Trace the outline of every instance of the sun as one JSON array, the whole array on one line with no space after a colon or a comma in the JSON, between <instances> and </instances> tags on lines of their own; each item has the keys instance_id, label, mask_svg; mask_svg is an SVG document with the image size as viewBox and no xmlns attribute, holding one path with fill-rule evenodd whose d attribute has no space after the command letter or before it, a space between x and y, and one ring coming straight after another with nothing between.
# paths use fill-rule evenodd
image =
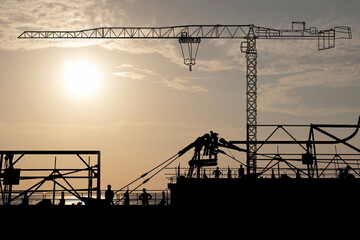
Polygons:
<instances>
[{"instance_id":1,"label":"sun","mask_svg":"<svg viewBox=\"0 0 360 240\"><path fill-rule=\"evenodd\" d=\"M62 74L62 79L65 89L73 96L79 98L88 98L96 94L99 90L100 85L101 81L101 75L97 65L86 60L70 60L65 63Z\"/></svg>"}]
</instances>

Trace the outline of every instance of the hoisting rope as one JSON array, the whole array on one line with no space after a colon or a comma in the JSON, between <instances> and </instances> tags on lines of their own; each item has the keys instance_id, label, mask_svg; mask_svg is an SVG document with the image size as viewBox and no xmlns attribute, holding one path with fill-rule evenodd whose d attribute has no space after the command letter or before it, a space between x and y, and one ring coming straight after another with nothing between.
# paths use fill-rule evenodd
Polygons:
<instances>
[{"instance_id":1,"label":"hoisting rope","mask_svg":"<svg viewBox=\"0 0 360 240\"><path fill-rule=\"evenodd\" d=\"M131 182L115 192L113 193L115 194L121 191L129 186L134 183L148 175L150 173L157 169L163 165L166 164L165 166L161 168L153 174L148 178L146 179L141 183L129 192L130 193L131 193L139 188L139 187L148 182L148 181L159 173L169 165L176 160L182 155L178 153L163 162L147 172L143 174L142 175ZM118 200L114 203L116 204L125 198L123 197Z\"/></svg>"},{"instance_id":2,"label":"hoisting rope","mask_svg":"<svg viewBox=\"0 0 360 240\"><path fill-rule=\"evenodd\" d=\"M219 151L219 153L221 153L227 156L237 162L241 164L239 165L242 165L246 167L247 167L247 165L243 163L239 160L237 160L231 152L232 151L228 150L229 151L231 155L230 155L223 151Z\"/></svg>"}]
</instances>

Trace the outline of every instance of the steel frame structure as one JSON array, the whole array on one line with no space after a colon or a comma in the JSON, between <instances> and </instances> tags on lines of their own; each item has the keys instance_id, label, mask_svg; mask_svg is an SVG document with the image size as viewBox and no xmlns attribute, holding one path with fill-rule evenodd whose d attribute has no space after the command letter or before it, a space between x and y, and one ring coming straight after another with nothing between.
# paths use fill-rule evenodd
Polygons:
<instances>
[{"instance_id":1,"label":"steel frame structure","mask_svg":"<svg viewBox=\"0 0 360 240\"><path fill-rule=\"evenodd\" d=\"M273 129L265 140L258 140L254 143L259 146L254 153L259 161L266 164L256 175L257 177L276 167L279 167L280 163L286 164L288 168L296 174L297 170L298 172L305 175L309 178L320 178L325 176L326 171L330 170L329 166L332 164L342 165L346 166L351 170L355 177L360 177L360 148L350 142L358 134L360 126L360 116L357 125L335 124L321 124L299 125L257 125L257 127L263 127ZM298 146L301 151L296 153L264 152L260 151L267 145L291 145ZM300 140L291 133L294 128L308 128L309 132L308 139ZM350 129L354 130L350 135L344 138L337 137L332 131L341 130ZM322 153L318 150L320 145L329 147L333 146L335 150L333 154L328 152ZM273 140L275 134L282 131L290 140ZM352 153L338 153L336 146L344 146ZM248 141L230 141L231 144L238 145L248 145ZM298 166L299 162L306 166L306 170ZM353 164L358 164L357 168L353 167ZM331 170L338 170L341 168L338 167ZM321 163L322 168L318 167ZM319 140L320 136L323 139Z\"/></svg>"},{"instance_id":2,"label":"steel frame structure","mask_svg":"<svg viewBox=\"0 0 360 240\"><path fill-rule=\"evenodd\" d=\"M246 78L247 82L246 86L247 108L246 112L247 132L247 147L248 151L247 160L247 174L256 174L257 163L256 162L256 154L251 154L256 152L257 132L257 54L256 43L257 39L279 39L318 40L318 50L324 50L334 48L336 39L351 39L352 36L350 27L340 26L325 30L318 30L314 27L306 28L305 22L292 22L292 29L276 29L252 25L187 25L163 27L104 27L73 31L25 31L17 38L24 39L178 39L182 50L184 60L184 64L188 66L190 71L195 63L198 47L193 55L192 44L199 44L202 39L243 39L240 46L241 52L245 53L246 61ZM180 44L187 44L189 56L185 56L182 45Z\"/></svg>"},{"instance_id":3,"label":"steel frame structure","mask_svg":"<svg viewBox=\"0 0 360 240\"><path fill-rule=\"evenodd\" d=\"M87 191L88 198L92 198L93 190L96 191L96 199L101 200L100 181L100 161L101 155L100 151L81 151L72 150L70 151L0 151L0 184L1 200L3 205L10 205L15 200L25 196L26 195L29 199L35 192L42 192L41 187L47 182L52 182L54 194L55 194L55 186L71 194L80 200L82 197L78 191ZM52 162L54 157L61 155L67 155L73 157L75 161L80 161L84 167L82 168L70 168L62 169L56 168L56 159L54 168L18 168L22 160L23 160L28 156L37 156L42 155L49 157ZM27 180L31 180L36 181L36 184L20 192L13 191L13 186ZM83 179L88 186L88 189L78 189L71 184L71 179ZM95 160L95 163L91 165L90 156ZM85 157L89 156L89 160L87 163ZM96 184L92 184L95 180ZM50 191L48 189L43 191Z\"/></svg>"}]
</instances>

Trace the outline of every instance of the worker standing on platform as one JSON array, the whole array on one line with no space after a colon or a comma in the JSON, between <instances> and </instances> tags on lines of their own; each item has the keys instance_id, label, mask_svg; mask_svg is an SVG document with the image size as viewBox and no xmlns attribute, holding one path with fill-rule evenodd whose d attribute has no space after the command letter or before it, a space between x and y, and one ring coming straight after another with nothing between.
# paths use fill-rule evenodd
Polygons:
<instances>
[{"instance_id":1,"label":"worker standing on platform","mask_svg":"<svg viewBox=\"0 0 360 240\"><path fill-rule=\"evenodd\" d=\"M228 179L231 179L232 177L232 171L229 167L228 165L228 174L227 172Z\"/></svg>"},{"instance_id":2,"label":"worker standing on platform","mask_svg":"<svg viewBox=\"0 0 360 240\"><path fill-rule=\"evenodd\" d=\"M215 179L218 179L222 173L221 172L219 169L219 167L217 167L216 170L213 171L214 176L215 174Z\"/></svg>"},{"instance_id":3,"label":"worker standing on platform","mask_svg":"<svg viewBox=\"0 0 360 240\"><path fill-rule=\"evenodd\" d=\"M152 197L149 193L147 193L145 188L143 188L143 192L144 193L140 194L139 199L142 200L142 204L143 206L147 206L149 205L149 201L150 199L151 201Z\"/></svg>"},{"instance_id":4,"label":"worker standing on platform","mask_svg":"<svg viewBox=\"0 0 360 240\"><path fill-rule=\"evenodd\" d=\"M205 134L204 137L205 137L204 146L203 156L208 156L209 154L211 142L211 139L209 134Z\"/></svg>"},{"instance_id":5,"label":"worker standing on platform","mask_svg":"<svg viewBox=\"0 0 360 240\"><path fill-rule=\"evenodd\" d=\"M242 165L240 165L240 168L238 170L239 178L242 179L244 178L244 169Z\"/></svg>"},{"instance_id":6,"label":"worker standing on platform","mask_svg":"<svg viewBox=\"0 0 360 240\"><path fill-rule=\"evenodd\" d=\"M203 169L203 177L204 179L208 179L207 175L206 174L206 169Z\"/></svg>"},{"instance_id":7,"label":"worker standing on platform","mask_svg":"<svg viewBox=\"0 0 360 240\"><path fill-rule=\"evenodd\" d=\"M165 206L166 202L165 191L162 191L162 198L159 204L161 206Z\"/></svg>"},{"instance_id":8,"label":"worker standing on platform","mask_svg":"<svg viewBox=\"0 0 360 240\"><path fill-rule=\"evenodd\" d=\"M105 193L105 198L107 205L113 205L113 201L114 193L111 189L111 185L108 185L107 188L108 188Z\"/></svg>"},{"instance_id":9,"label":"worker standing on platform","mask_svg":"<svg viewBox=\"0 0 360 240\"><path fill-rule=\"evenodd\" d=\"M217 157L218 140L218 133L214 133L213 131L210 131L211 145L210 143L209 159L212 159L213 154L216 160Z\"/></svg>"},{"instance_id":10,"label":"worker standing on platform","mask_svg":"<svg viewBox=\"0 0 360 240\"><path fill-rule=\"evenodd\" d=\"M194 153L193 160L200 160L200 154L201 150L205 144L206 139L206 135L205 135L201 137L199 137L197 138L194 143Z\"/></svg>"},{"instance_id":11,"label":"worker standing on platform","mask_svg":"<svg viewBox=\"0 0 360 240\"><path fill-rule=\"evenodd\" d=\"M129 190L128 188L124 194L124 198L123 196L124 200L124 204L125 206L129 206L130 205L130 201Z\"/></svg>"}]
</instances>

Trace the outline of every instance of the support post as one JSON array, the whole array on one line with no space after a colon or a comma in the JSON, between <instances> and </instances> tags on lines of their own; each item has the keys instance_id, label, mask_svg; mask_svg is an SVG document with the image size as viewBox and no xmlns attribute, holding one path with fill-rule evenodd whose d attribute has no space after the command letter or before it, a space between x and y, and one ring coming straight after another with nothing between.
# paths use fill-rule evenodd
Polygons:
<instances>
[{"instance_id":1,"label":"support post","mask_svg":"<svg viewBox=\"0 0 360 240\"><path fill-rule=\"evenodd\" d=\"M88 172L88 198L92 198L93 184L93 175L91 163L91 159L89 155L88 160L89 169Z\"/></svg>"},{"instance_id":2,"label":"support post","mask_svg":"<svg viewBox=\"0 0 360 240\"><path fill-rule=\"evenodd\" d=\"M98 157L97 166L97 172L96 176L97 182L97 200L101 200L101 187L100 178L101 180L100 172L100 168L101 154L102 153L98 152L97 157Z\"/></svg>"}]
</instances>

